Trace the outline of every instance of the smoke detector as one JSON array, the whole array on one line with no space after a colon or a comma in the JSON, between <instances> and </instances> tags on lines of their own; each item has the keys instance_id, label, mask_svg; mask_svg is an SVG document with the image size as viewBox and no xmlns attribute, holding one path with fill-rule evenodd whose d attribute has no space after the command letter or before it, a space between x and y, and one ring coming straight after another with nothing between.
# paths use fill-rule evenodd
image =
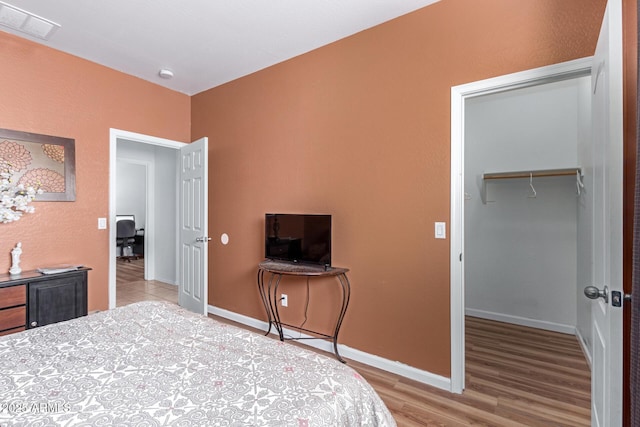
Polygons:
<instances>
[{"instance_id":1,"label":"smoke detector","mask_svg":"<svg viewBox=\"0 0 640 427\"><path fill-rule=\"evenodd\" d=\"M162 68L164 69L162 69L159 70L159 76L164 79L171 79L174 75L174 74L171 70Z\"/></svg>"}]
</instances>

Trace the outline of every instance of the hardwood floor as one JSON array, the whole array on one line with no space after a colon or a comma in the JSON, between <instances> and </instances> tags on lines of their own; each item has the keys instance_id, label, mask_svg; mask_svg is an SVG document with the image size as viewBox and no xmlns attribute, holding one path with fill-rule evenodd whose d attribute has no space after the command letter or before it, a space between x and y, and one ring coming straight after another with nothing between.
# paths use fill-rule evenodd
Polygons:
<instances>
[{"instance_id":1,"label":"hardwood floor","mask_svg":"<svg viewBox=\"0 0 640 427\"><path fill-rule=\"evenodd\" d=\"M590 426L590 371L575 336L545 331L503 323L468 317L466 323L467 332L466 347L466 388L462 395L455 395L399 377L390 375L353 362L349 362L374 386L396 418L398 426Z\"/></svg>"},{"instance_id":2,"label":"hardwood floor","mask_svg":"<svg viewBox=\"0 0 640 427\"><path fill-rule=\"evenodd\" d=\"M157 300L165 300L177 304L178 300L177 287L173 285L168 284L158 281L144 281L144 259L139 259L129 262L121 260L117 260L116 267L116 306L121 306L140 301Z\"/></svg>"},{"instance_id":3,"label":"hardwood floor","mask_svg":"<svg viewBox=\"0 0 640 427\"><path fill-rule=\"evenodd\" d=\"M440 426L445 427L478 426L504 427L527 426L590 426L590 371L575 336L551 332L476 318L468 317L466 321L466 390L459 396L351 360L347 363L359 372L376 390L392 413L400 427ZM159 282L143 281L143 260L129 263L118 262L117 275L117 306L144 300L167 300L177 303L177 287ZM210 315L224 323L231 323L247 329L252 328Z\"/></svg>"}]
</instances>

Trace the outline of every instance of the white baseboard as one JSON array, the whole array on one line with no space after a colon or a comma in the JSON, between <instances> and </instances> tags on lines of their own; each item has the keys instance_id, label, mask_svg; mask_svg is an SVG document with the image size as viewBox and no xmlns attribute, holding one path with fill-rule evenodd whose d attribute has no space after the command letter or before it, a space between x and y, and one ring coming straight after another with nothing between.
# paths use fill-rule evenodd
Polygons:
<instances>
[{"instance_id":1,"label":"white baseboard","mask_svg":"<svg viewBox=\"0 0 640 427\"><path fill-rule=\"evenodd\" d=\"M563 333L574 335L576 334L576 327L572 325L568 325L551 322L505 314L467 308L465 310L465 314L469 316L509 323L546 330Z\"/></svg>"},{"instance_id":2,"label":"white baseboard","mask_svg":"<svg viewBox=\"0 0 640 427\"><path fill-rule=\"evenodd\" d=\"M584 338L580 332L580 331L577 327L576 330L576 335L586 360L590 368L592 367L592 362L591 353Z\"/></svg>"},{"instance_id":3,"label":"white baseboard","mask_svg":"<svg viewBox=\"0 0 640 427\"><path fill-rule=\"evenodd\" d=\"M175 286L177 286L177 283L173 279L166 277L168 278L160 277L156 277L155 279L151 279L153 280L161 282L167 284Z\"/></svg>"},{"instance_id":4,"label":"white baseboard","mask_svg":"<svg viewBox=\"0 0 640 427\"><path fill-rule=\"evenodd\" d=\"M451 382L450 378L443 377L405 364L397 361L393 361L346 346L342 344L338 344L338 351L343 358L351 359L404 377L448 391L451 391ZM208 313L218 316L264 331L268 328L268 323L263 321L209 305L208 308ZM301 340L300 343L328 352L333 354L333 344L327 340L319 339L313 340ZM296 330L290 330L285 328L284 332L286 336L308 338L313 338L309 335L303 334ZM277 334L274 327L270 334Z\"/></svg>"}]
</instances>

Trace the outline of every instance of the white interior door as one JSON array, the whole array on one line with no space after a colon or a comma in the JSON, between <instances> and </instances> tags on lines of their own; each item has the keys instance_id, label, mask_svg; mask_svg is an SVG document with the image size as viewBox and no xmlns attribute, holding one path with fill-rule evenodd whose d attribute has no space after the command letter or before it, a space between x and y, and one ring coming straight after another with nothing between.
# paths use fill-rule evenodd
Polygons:
<instances>
[{"instance_id":1,"label":"white interior door","mask_svg":"<svg viewBox=\"0 0 640 427\"><path fill-rule=\"evenodd\" d=\"M180 148L179 231L178 277L179 281L179 305L191 311L206 315L208 302L207 293L207 269L208 215L208 141L206 137Z\"/></svg>"},{"instance_id":2,"label":"white interior door","mask_svg":"<svg viewBox=\"0 0 640 427\"><path fill-rule=\"evenodd\" d=\"M584 290L586 295L591 290L592 304L592 426L611 427L622 426L622 309L612 306L611 291L622 291L622 215L623 165L622 158L622 9L621 0L609 0L606 10L593 62L592 73L593 176L594 180L593 197L593 288Z\"/></svg>"}]
</instances>

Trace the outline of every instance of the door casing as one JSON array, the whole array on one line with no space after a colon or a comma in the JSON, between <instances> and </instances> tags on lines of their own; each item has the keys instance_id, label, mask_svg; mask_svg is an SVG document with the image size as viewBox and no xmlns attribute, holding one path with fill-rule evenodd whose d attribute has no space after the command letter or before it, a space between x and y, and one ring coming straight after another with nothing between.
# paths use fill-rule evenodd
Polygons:
<instances>
[{"instance_id":1,"label":"door casing","mask_svg":"<svg viewBox=\"0 0 640 427\"><path fill-rule=\"evenodd\" d=\"M465 365L465 333L464 324L465 312L464 289L464 149L465 127L465 100L480 96L590 75L593 58L589 57L567 62L452 87L451 92L451 222L450 266L451 326L451 376L450 391L461 394L464 389Z\"/></svg>"}]
</instances>

